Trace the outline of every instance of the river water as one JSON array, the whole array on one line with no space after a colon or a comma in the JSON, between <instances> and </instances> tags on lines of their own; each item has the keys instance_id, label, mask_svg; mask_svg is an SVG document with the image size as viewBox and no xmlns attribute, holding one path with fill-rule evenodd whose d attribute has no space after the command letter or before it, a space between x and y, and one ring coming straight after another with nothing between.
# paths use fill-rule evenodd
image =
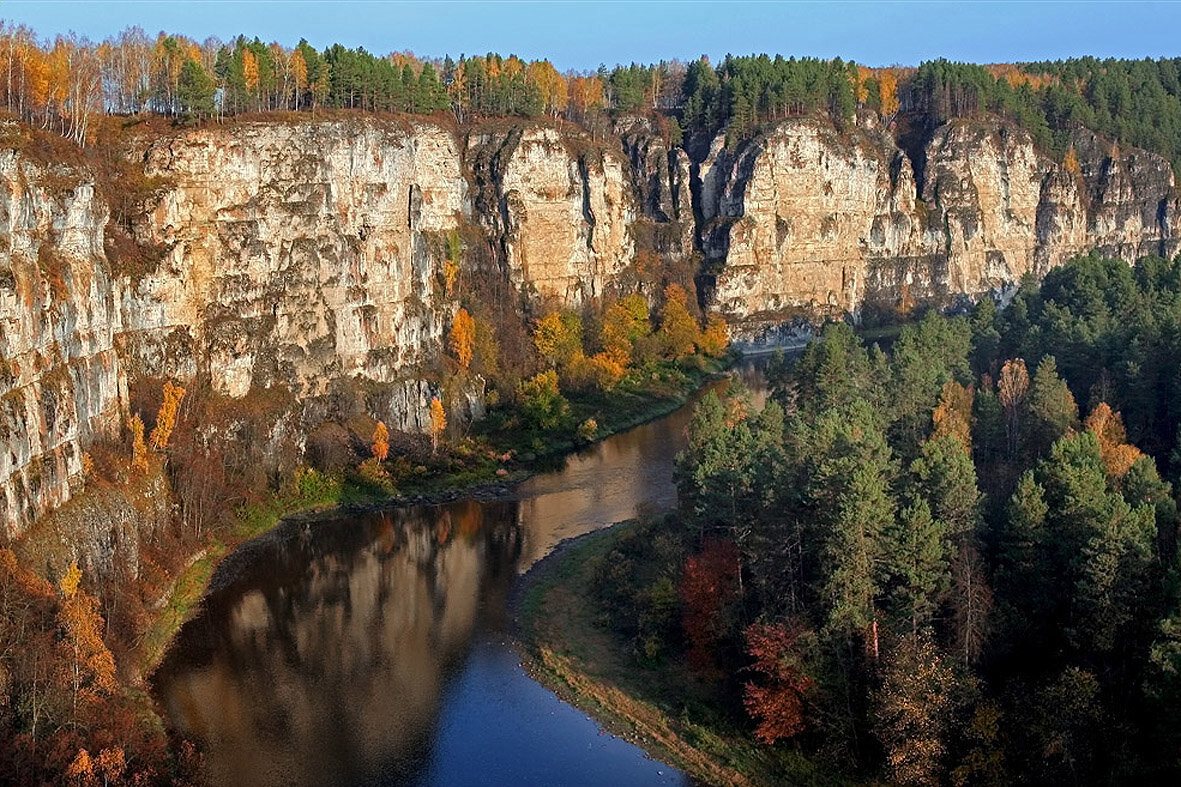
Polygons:
<instances>
[{"instance_id":1,"label":"river water","mask_svg":"<svg viewBox=\"0 0 1181 787\"><path fill-rule=\"evenodd\" d=\"M660 512L676 505L671 469L693 407L687 405L669 416L608 439L568 458L561 469L531 478L516 489L514 499L406 507L308 525L291 521L240 548L220 565L199 615L182 628L153 680L154 694L173 727L201 747L211 782L218 785L385 784L440 785L688 785L687 776L647 757L640 748L602 731L595 722L525 675L510 641L507 599L518 577L560 541L644 513ZM750 387L762 391L761 374L751 365L741 372Z\"/></svg>"}]
</instances>

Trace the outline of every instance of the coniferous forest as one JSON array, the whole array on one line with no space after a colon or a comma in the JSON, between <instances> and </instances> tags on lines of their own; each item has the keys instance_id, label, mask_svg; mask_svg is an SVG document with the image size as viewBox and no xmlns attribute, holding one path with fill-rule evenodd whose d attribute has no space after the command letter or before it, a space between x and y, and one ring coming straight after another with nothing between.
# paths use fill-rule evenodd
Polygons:
<instances>
[{"instance_id":1,"label":"coniferous forest","mask_svg":"<svg viewBox=\"0 0 1181 787\"><path fill-rule=\"evenodd\" d=\"M985 298L970 315L947 317L933 312L903 329L888 351L864 344L845 323L830 324L794 364L781 364L773 373L773 395L760 411L740 389L699 403L677 470L681 512L672 522L650 524L626 539L596 568L595 592L643 670L684 659L717 682L716 706L790 760L801 753L847 778L880 778L902 784L1157 783L1176 777L1180 762L1181 612L1177 567L1178 514L1173 485L1181 468L1177 426L1181 421L1181 259L1144 258L1136 266L1091 255L1052 271L1040 286L1028 281L1004 308ZM810 773L784 765L783 779Z\"/></svg>"}]
</instances>

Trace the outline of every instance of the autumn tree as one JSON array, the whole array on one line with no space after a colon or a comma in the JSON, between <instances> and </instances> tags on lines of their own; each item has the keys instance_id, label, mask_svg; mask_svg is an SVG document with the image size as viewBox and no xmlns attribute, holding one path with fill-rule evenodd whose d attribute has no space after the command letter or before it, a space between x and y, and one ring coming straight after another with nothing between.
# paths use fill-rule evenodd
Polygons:
<instances>
[{"instance_id":1,"label":"autumn tree","mask_svg":"<svg viewBox=\"0 0 1181 787\"><path fill-rule=\"evenodd\" d=\"M881 106L881 114L883 118L891 118L897 113L899 106L897 78L893 72L889 70L880 71L879 83Z\"/></svg>"},{"instance_id":2,"label":"autumn tree","mask_svg":"<svg viewBox=\"0 0 1181 787\"><path fill-rule=\"evenodd\" d=\"M518 387L517 394L523 422L529 427L541 430L550 430L561 426L569 417L569 404L559 391L558 378L556 371L548 370L521 382Z\"/></svg>"},{"instance_id":3,"label":"autumn tree","mask_svg":"<svg viewBox=\"0 0 1181 787\"><path fill-rule=\"evenodd\" d=\"M954 676L950 668L929 638L920 634L910 634L889 650L883 661L881 686L875 693L875 732L885 751L887 772L892 783L924 785L937 782L947 748L946 737L953 705Z\"/></svg>"},{"instance_id":4,"label":"autumn tree","mask_svg":"<svg viewBox=\"0 0 1181 787\"><path fill-rule=\"evenodd\" d=\"M1142 454L1136 447L1127 443L1126 433L1119 413L1115 412L1104 402L1100 402L1085 421L1085 428L1094 433L1098 440L1103 462L1109 476L1115 479L1122 479Z\"/></svg>"},{"instance_id":5,"label":"autumn tree","mask_svg":"<svg viewBox=\"0 0 1181 787\"><path fill-rule=\"evenodd\" d=\"M1015 456L1021 435L1021 429L1029 387L1029 377L1024 361L1019 358L1006 362L1002 368L998 382L998 397L1005 414L1005 427L1008 453L1010 457Z\"/></svg>"},{"instance_id":6,"label":"autumn tree","mask_svg":"<svg viewBox=\"0 0 1181 787\"><path fill-rule=\"evenodd\" d=\"M447 422L446 414L443 406L438 397L433 397L430 404L430 432L432 444L432 453L437 453L439 443L446 428Z\"/></svg>"},{"instance_id":7,"label":"autumn tree","mask_svg":"<svg viewBox=\"0 0 1181 787\"><path fill-rule=\"evenodd\" d=\"M728 607L738 598L740 568L738 548L731 540L707 539L699 553L688 557L684 564L680 586L680 594L684 602L684 628L691 644L689 658L696 668L704 672L712 671L715 665L714 648L726 634L730 621L727 615Z\"/></svg>"},{"instance_id":8,"label":"autumn tree","mask_svg":"<svg viewBox=\"0 0 1181 787\"><path fill-rule=\"evenodd\" d=\"M175 385L170 381L166 381L163 390L163 400L158 412L155 426L151 433L149 441L151 446L155 449L160 450L166 449L175 426L178 412L186 392L183 387Z\"/></svg>"},{"instance_id":9,"label":"autumn tree","mask_svg":"<svg viewBox=\"0 0 1181 787\"><path fill-rule=\"evenodd\" d=\"M744 632L747 653L754 661L749 670L760 674L762 681L744 683L743 701L748 714L758 722L755 733L757 738L767 745L797 735L805 729L804 706L805 698L814 682L806 673L796 650L798 642L805 632L802 627L790 628L783 623L769 624L756 623L748 626Z\"/></svg>"},{"instance_id":10,"label":"autumn tree","mask_svg":"<svg viewBox=\"0 0 1181 787\"><path fill-rule=\"evenodd\" d=\"M961 385L950 379L944 384L939 401L933 414L934 437L951 436L961 444L967 452L971 450L971 426L974 395L973 387Z\"/></svg>"},{"instance_id":11,"label":"autumn tree","mask_svg":"<svg viewBox=\"0 0 1181 787\"><path fill-rule=\"evenodd\" d=\"M567 367L575 358L583 354L581 321L575 313L551 311L538 320L534 328L534 343L538 352L551 368L560 369Z\"/></svg>"},{"instance_id":12,"label":"autumn tree","mask_svg":"<svg viewBox=\"0 0 1181 787\"><path fill-rule=\"evenodd\" d=\"M76 564L71 564L59 583L61 598L57 621L66 634L60 645L67 655L65 662L69 671L68 681L72 691L72 713L76 720L80 703L86 704L95 701L103 694L108 694L115 689L115 667L113 658L102 639L104 622L98 611L98 601L78 588L82 575Z\"/></svg>"},{"instance_id":13,"label":"autumn tree","mask_svg":"<svg viewBox=\"0 0 1181 787\"><path fill-rule=\"evenodd\" d=\"M661 342L665 356L672 359L684 357L692 354L700 338L700 329L696 321L688 309L688 295L684 288L677 284L670 284L664 289L665 303L661 311L660 326L657 334Z\"/></svg>"},{"instance_id":14,"label":"autumn tree","mask_svg":"<svg viewBox=\"0 0 1181 787\"><path fill-rule=\"evenodd\" d=\"M1081 175L1081 169L1074 146L1072 144L1067 150L1063 160L1063 167L1065 171L1072 175L1077 176Z\"/></svg>"},{"instance_id":15,"label":"autumn tree","mask_svg":"<svg viewBox=\"0 0 1181 787\"><path fill-rule=\"evenodd\" d=\"M706 328L702 333L698 345L700 350L707 355L716 358L720 357L725 353L729 343L728 328L725 320L720 314L712 313L707 317Z\"/></svg>"},{"instance_id":16,"label":"autumn tree","mask_svg":"<svg viewBox=\"0 0 1181 787\"><path fill-rule=\"evenodd\" d=\"M453 319L450 335L450 346L460 365L465 370L469 368L472 360L476 336L475 322L466 309L460 308Z\"/></svg>"},{"instance_id":17,"label":"autumn tree","mask_svg":"<svg viewBox=\"0 0 1181 787\"><path fill-rule=\"evenodd\" d=\"M389 452L389 432L384 422L378 421L374 431L371 449L372 454L379 462L387 460ZM434 416L433 402L432 404L432 420Z\"/></svg>"},{"instance_id":18,"label":"autumn tree","mask_svg":"<svg viewBox=\"0 0 1181 787\"><path fill-rule=\"evenodd\" d=\"M137 415L132 417L129 425L132 436L132 466L137 470L141 472L147 472L148 468L148 456L147 447L144 441L144 433L145 429L142 419Z\"/></svg>"},{"instance_id":19,"label":"autumn tree","mask_svg":"<svg viewBox=\"0 0 1181 787\"><path fill-rule=\"evenodd\" d=\"M649 309L646 299L640 293L631 293L620 300L610 304L605 311L600 332L600 345L611 360L623 368L629 365L634 361L636 343L648 336L651 332Z\"/></svg>"}]
</instances>

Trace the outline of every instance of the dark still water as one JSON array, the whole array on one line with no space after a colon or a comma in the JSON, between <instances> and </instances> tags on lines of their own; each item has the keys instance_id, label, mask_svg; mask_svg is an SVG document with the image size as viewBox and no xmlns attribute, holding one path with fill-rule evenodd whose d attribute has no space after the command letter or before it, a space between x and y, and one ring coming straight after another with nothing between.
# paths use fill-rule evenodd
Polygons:
<instances>
[{"instance_id":1,"label":"dark still water","mask_svg":"<svg viewBox=\"0 0 1181 787\"><path fill-rule=\"evenodd\" d=\"M202 747L211 781L219 785L358 784L488 785L501 784L601 785L688 784L687 776L647 757L639 748L601 731L595 722L530 679L521 669L509 639L506 600L518 576L563 539L676 503L671 471L692 409L687 407L663 419L608 439L568 459L563 468L523 483L515 500L408 507L311 525L290 522L237 550L218 570L201 614L183 627L153 680L156 697L173 727ZM752 368L744 376L757 387L761 380Z\"/></svg>"}]
</instances>

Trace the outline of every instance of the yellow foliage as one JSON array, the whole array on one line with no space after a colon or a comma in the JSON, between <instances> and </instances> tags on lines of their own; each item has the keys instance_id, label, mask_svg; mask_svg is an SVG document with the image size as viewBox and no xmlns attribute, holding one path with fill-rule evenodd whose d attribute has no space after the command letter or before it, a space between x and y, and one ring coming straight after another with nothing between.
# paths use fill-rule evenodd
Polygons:
<instances>
[{"instance_id":1,"label":"yellow foliage","mask_svg":"<svg viewBox=\"0 0 1181 787\"><path fill-rule=\"evenodd\" d=\"M674 359L684 357L692 354L700 338L700 329L696 321L687 309L687 293L684 288L676 284L669 284L665 290L666 303L661 313L661 324L659 334L663 344L666 356Z\"/></svg>"},{"instance_id":2,"label":"yellow foliage","mask_svg":"<svg viewBox=\"0 0 1181 787\"><path fill-rule=\"evenodd\" d=\"M148 459L147 448L144 441L144 425L142 419L137 415L132 417L129 425L132 433L132 446L133 450L132 459L132 465L134 469L144 472L148 471Z\"/></svg>"},{"instance_id":3,"label":"yellow foliage","mask_svg":"<svg viewBox=\"0 0 1181 787\"><path fill-rule=\"evenodd\" d=\"M1081 175L1081 168L1074 148L1072 145L1066 152L1063 162L1063 166L1066 171L1075 176Z\"/></svg>"},{"instance_id":4,"label":"yellow foliage","mask_svg":"<svg viewBox=\"0 0 1181 787\"><path fill-rule=\"evenodd\" d=\"M436 451L442 435L446 428L447 422L446 414L442 404L438 397L433 397L430 406L430 414L431 418L430 431L432 442L432 449Z\"/></svg>"},{"instance_id":5,"label":"yellow foliage","mask_svg":"<svg viewBox=\"0 0 1181 787\"><path fill-rule=\"evenodd\" d=\"M476 335L475 323L472 317L465 309L460 308L453 319L450 335L450 345L463 369L469 369L472 360Z\"/></svg>"},{"instance_id":6,"label":"yellow foliage","mask_svg":"<svg viewBox=\"0 0 1181 787\"><path fill-rule=\"evenodd\" d=\"M451 295L454 291L455 282L458 276L459 268L458 262L449 258L444 260L443 268L445 285L445 291L447 295Z\"/></svg>"},{"instance_id":7,"label":"yellow foliage","mask_svg":"<svg viewBox=\"0 0 1181 787\"><path fill-rule=\"evenodd\" d=\"M707 319L706 327L702 334L698 345L702 352L712 357L719 357L725 354L729 343L727 323L721 315L716 313L711 313Z\"/></svg>"},{"instance_id":8,"label":"yellow foliage","mask_svg":"<svg viewBox=\"0 0 1181 787\"><path fill-rule=\"evenodd\" d=\"M593 376L596 386L603 390L610 390L616 386L625 373L625 366L619 363L609 354L601 351L590 359Z\"/></svg>"},{"instance_id":9,"label":"yellow foliage","mask_svg":"<svg viewBox=\"0 0 1181 787\"><path fill-rule=\"evenodd\" d=\"M69 567L59 582L59 588L63 596L67 598L73 597L77 591L82 576L82 572L76 563L71 563Z\"/></svg>"},{"instance_id":10,"label":"yellow foliage","mask_svg":"<svg viewBox=\"0 0 1181 787\"><path fill-rule=\"evenodd\" d=\"M378 421L373 437L372 450L373 457L380 461L385 461L389 453L389 432L384 422Z\"/></svg>"},{"instance_id":11,"label":"yellow foliage","mask_svg":"<svg viewBox=\"0 0 1181 787\"><path fill-rule=\"evenodd\" d=\"M180 404L186 392L184 388L167 381L163 391L163 400L157 416L156 425L150 436L150 443L153 448L160 450L166 448L175 424Z\"/></svg>"},{"instance_id":12,"label":"yellow foliage","mask_svg":"<svg viewBox=\"0 0 1181 787\"><path fill-rule=\"evenodd\" d=\"M613 361L625 369L633 360L635 341L650 334L651 330L648 304L645 298L638 293L632 293L621 300L610 304L605 311L600 333L600 344Z\"/></svg>"},{"instance_id":13,"label":"yellow foliage","mask_svg":"<svg viewBox=\"0 0 1181 787\"><path fill-rule=\"evenodd\" d=\"M593 418L588 418L578 426L576 436L581 440L585 442L593 441L597 435L598 429L597 421Z\"/></svg>"},{"instance_id":14,"label":"yellow foliage","mask_svg":"<svg viewBox=\"0 0 1181 787\"><path fill-rule=\"evenodd\" d=\"M79 750L76 756L66 771L66 776L71 779L84 784L90 783L94 778L94 770L92 758L87 750L84 748Z\"/></svg>"},{"instance_id":15,"label":"yellow foliage","mask_svg":"<svg viewBox=\"0 0 1181 787\"><path fill-rule=\"evenodd\" d=\"M534 344L540 355L553 367L565 367L582 353L581 323L577 315L551 311L539 320L534 329Z\"/></svg>"},{"instance_id":16,"label":"yellow foliage","mask_svg":"<svg viewBox=\"0 0 1181 787\"><path fill-rule=\"evenodd\" d=\"M879 83L881 100L881 116L887 118L892 116L899 110L899 100L897 94L897 76L891 71L887 70L880 73Z\"/></svg>"}]
</instances>

